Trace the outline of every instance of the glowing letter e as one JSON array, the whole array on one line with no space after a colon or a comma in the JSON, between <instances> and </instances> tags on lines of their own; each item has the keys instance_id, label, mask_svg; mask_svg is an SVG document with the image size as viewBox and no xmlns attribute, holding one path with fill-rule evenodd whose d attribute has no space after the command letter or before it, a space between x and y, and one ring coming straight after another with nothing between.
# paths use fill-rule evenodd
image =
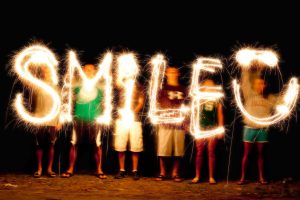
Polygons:
<instances>
[{"instance_id":1,"label":"glowing letter e","mask_svg":"<svg viewBox=\"0 0 300 200\"><path fill-rule=\"evenodd\" d=\"M216 68L222 68L222 64L219 59L207 58L198 58L193 67L192 82L191 84L190 95L192 99L191 106L190 129L191 134L197 139L200 138L205 138L213 136L224 133L224 127L220 126L209 130L201 130L200 123L200 119L201 105L209 101L216 101L223 97L222 88L221 86L199 86L199 77L202 70L207 72L214 73Z\"/></svg>"}]
</instances>

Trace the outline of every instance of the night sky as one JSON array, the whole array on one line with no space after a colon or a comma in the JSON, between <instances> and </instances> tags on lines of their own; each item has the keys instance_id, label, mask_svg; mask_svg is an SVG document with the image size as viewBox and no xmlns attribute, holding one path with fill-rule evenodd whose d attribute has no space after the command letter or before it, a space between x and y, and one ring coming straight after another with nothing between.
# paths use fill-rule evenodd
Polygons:
<instances>
[{"instance_id":1,"label":"night sky","mask_svg":"<svg viewBox=\"0 0 300 200\"><path fill-rule=\"evenodd\" d=\"M239 170L242 149L241 135L242 125L241 118L237 118L234 124L233 120L240 115L235 111L230 84L232 78L237 76L231 58L235 50L244 46L266 47L275 49L280 55L280 68L285 82L292 76L300 76L299 46L300 42L299 25L300 13L295 5L263 5L250 1L244 1L237 8L232 5L220 5L213 1L210 5L176 4L170 3L166 5L154 2L141 4L136 7L131 7L116 3L109 5L94 5L87 3L74 6L64 6L47 2L40 2L34 7L29 8L29 4L21 5L0 6L0 89L1 93L0 110L0 171L7 172L31 172L33 164L32 137L15 124L12 112L9 108L9 97L13 88L13 94L21 89L21 83L12 88L15 78L14 74L9 76L10 62L15 52L34 42L42 42L55 52L60 62L59 68L63 71L65 67L66 52L70 49L78 50L81 63L97 63L99 58L107 49L119 53L123 51L133 51L137 53L143 76L148 77L146 65L150 58L158 52L164 53L169 60L170 65L181 66L185 79L181 80L183 84L188 85L189 69L191 63L199 56L216 56L221 58L226 69L222 72L223 86L226 92L225 107L225 120L227 131L226 141L220 146L218 154L225 163L218 167L222 169L218 177L225 177L229 150L232 137L231 178L237 178ZM300 178L298 159L300 151L298 143L300 139L299 124L295 117L299 111L299 105L292 118L282 126L271 129L271 142L268 154L269 159L267 169L270 178L280 178L288 176ZM152 148L145 152L141 165L147 165L145 157L150 156L152 161L156 161ZM191 175L192 166L190 156L186 156L184 170L188 171L187 176ZM268 84L271 90L277 91L278 87L278 80L276 76ZM152 175L156 166L149 167L149 163L144 171L146 175ZM152 142L147 141L145 146L151 146ZM150 128L148 124L146 129L150 134ZM105 170L111 167L106 163ZM108 155L116 156L112 151ZM187 152L192 152L190 145Z\"/></svg>"}]
</instances>

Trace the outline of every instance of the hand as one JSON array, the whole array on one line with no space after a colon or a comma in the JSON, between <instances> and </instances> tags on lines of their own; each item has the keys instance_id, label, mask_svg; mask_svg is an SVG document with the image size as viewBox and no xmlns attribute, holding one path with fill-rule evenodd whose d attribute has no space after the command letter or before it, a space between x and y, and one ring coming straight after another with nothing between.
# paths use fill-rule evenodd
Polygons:
<instances>
[{"instance_id":1,"label":"hand","mask_svg":"<svg viewBox=\"0 0 300 200\"><path fill-rule=\"evenodd\" d=\"M183 127L186 132L189 132L190 130L190 126L189 122L183 122Z\"/></svg>"},{"instance_id":2,"label":"hand","mask_svg":"<svg viewBox=\"0 0 300 200\"><path fill-rule=\"evenodd\" d=\"M223 134L219 134L217 137L217 139L221 139L220 140L225 138L225 133L221 133Z\"/></svg>"},{"instance_id":3,"label":"hand","mask_svg":"<svg viewBox=\"0 0 300 200\"><path fill-rule=\"evenodd\" d=\"M57 131L61 130L62 126L62 124L60 123L55 126L55 130Z\"/></svg>"},{"instance_id":4,"label":"hand","mask_svg":"<svg viewBox=\"0 0 300 200\"><path fill-rule=\"evenodd\" d=\"M266 65L259 62L254 62L256 63L252 64L251 68L250 66L250 71L253 72L258 72L264 69L265 67L266 69Z\"/></svg>"}]
</instances>

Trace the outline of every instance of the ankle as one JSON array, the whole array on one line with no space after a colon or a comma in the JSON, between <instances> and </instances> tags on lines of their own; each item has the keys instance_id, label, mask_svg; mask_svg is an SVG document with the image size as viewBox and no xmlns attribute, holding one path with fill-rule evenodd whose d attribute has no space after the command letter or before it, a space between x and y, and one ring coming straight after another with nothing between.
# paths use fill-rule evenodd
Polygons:
<instances>
[{"instance_id":1,"label":"ankle","mask_svg":"<svg viewBox=\"0 0 300 200\"><path fill-rule=\"evenodd\" d=\"M175 177L179 175L178 173L172 173L172 177Z\"/></svg>"},{"instance_id":2,"label":"ankle","mask_svg":"<svg viewBox=\"0 0 300 200\"><path fill-rule=\"evenodd\" d=\"M158 175L165 176L166 176L166 173L164 172L160 172L160 174Z\"/></svg>"},{"instance_id":3,"label":"ankle","mask_svg":"<svg viewBox=\"0 0 300 200\"><path fill-rule=\"evenodd\" d=\"M216 182L216 180L212 177L209 178L209 183L211 184L215 184Z\"/></svg>"},{"instance_id":4,"label":"ankle","mask_svg":"<svg viewBox=\"0 0 300 200\"><path fill-rule=\"evenodd\" d=\"M263 177L260 177L259 179L260 181L264 181L267 180Z\"/></svg>"}]
</instances>

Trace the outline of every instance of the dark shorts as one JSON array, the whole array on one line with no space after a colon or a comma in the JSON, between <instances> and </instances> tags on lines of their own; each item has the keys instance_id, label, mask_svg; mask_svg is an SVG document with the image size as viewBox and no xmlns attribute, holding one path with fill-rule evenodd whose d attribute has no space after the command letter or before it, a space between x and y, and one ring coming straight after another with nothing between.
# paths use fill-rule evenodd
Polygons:
<instances>
[{"instance_id":1,"label":"dark shorts","mask_svg":"<svg viewBox=\"0 0 300 200\"><path fill-rule=\"evenodd\" d=\"M268 133L266 129L258 129L247 127L245 125L243 132L243 141L246 142L253 143L257 142L261 143L268 142Z\"/></svg>"},{"instance_id":2,"label":"dark shorts","mask_svg":"<svg viewBox=\"0 0 300 200\"><path fill-rule=\"evenodd\" d=\"M75 121L72 132L71 137L71 144L75 145L79 143L81 143L86 140L88 140L89 143L94 144L99 147L100 145L101 147L101 133L100 126L94 122L76 121Z\"/></svg>"},{"instance_id":3,"label":"dark shorts","mask_svg":"<svg viewBox=\"0 0 300 200\"><path fill-rule=\"evenodd\" d=\"M45 146L54 145L56 141L57 137L57 132L53 126L47 126L39 128L39 129L35 136L36 138L36 144L38 147Z\"/></svg>"}]
</instances>

